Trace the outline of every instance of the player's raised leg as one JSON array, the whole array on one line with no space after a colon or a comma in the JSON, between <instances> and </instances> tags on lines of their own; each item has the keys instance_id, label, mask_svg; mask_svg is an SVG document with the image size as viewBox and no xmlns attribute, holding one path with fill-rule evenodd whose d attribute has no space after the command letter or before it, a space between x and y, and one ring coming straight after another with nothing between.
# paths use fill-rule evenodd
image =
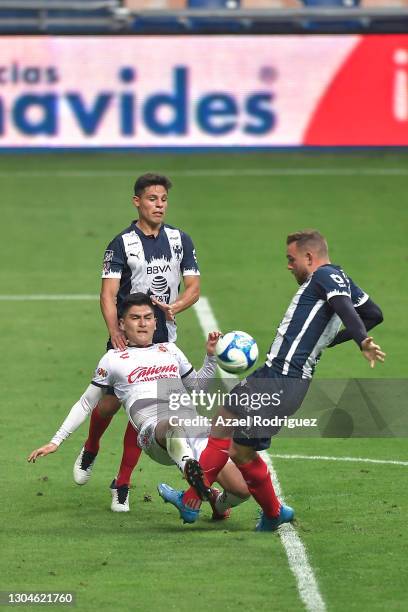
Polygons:
<instances>
[{"instance_id":1,"label":"player's raised leg","mask_svg":"<svg viewBox=\"0 0 408 612\"><path fill-rule=\"evenodd\" d=\"M156 428L156 438L165 442L167 453L173 460L184 476L184 474L187 460L194 458L194 452L190 444L185 431L182 427L176 426L170 427L168 421L161 421Z\"/></svg>"},{"instance_id":2,"label":"player's raised leg","mask_svg":"<svg viewBox=\"0 0 408 612\"><path fill-rule=\"evenodd\" d=\"M204 480L201 486L202 488L209 487L217 480L217 476L226 464L229 458L229 451L233 428L227 425L229 419L234 417L226 408L221 408L216 418L215 424L213 426L206 447L201 454L199 461L204 476ZM188 508L199 509L203 498L195 480L186 472L186 478L191 487L184 493L183 501Z\"/></svg>"},{"instance_id":3,"label":"player's raised leg","mask_svg":"<svg viewBox=\"0 0 408 612\"><path fill-rule=\"evenodd\" d=\"M213 486L210 490L209 501L213 511L212 520L223 520L229 517L231 512L231 508L238 506L248 499L250 495L248 488L241 474L233 462L229 461L221 471L217 478L218 483L225 489L221 491ZM196 522L200 510L187 507L183 502L183 492L175 489L165 484L160 484L157 489L162 498L177 507L184 522ZM199 458L206 444L206 438L200 437L188 440L194 452L194 456Z\"/></svg>"},{"instance_id":4,"label":"player's raised leg","mask_svg":"<svg viewBox=\"0 0 408 612\"><path fill-rule=\"evenodd\" d=\"M184 475L188 472L195 482L203 483L203 474L199 463L194 456L194 451L189 442L186 432L182 427L170 426L168 420L162 420L157 425L155 431L155 439L162 447L165 445L169 456L176 464ZM194 522L198 517L198 509L189 508L182 502L183 492L174 489L165 484L159 484L158 489L159 495L163 498L165 502L171 502L179 511L180 517L185 522L190 523ZM209 497L211 492L208 487L201 487L202 494Z\"/></svg>"}]
</instances>

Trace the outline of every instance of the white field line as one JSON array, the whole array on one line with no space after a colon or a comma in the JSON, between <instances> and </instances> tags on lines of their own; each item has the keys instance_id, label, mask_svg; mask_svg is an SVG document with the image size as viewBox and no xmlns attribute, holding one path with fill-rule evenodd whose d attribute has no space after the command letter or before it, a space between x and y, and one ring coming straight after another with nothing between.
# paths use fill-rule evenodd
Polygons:
<instances>
[{"instance_id":1,"label":"white field line","mask_svg":"<svg viewBox=\"0 0 408 612\"><path fill-rule=\"evenodd\" d=\"M390 460L384 460L367 458L357 457L324 456L314 455L315 456L292 454L283 454L271 453L271 456L275 458L286 459L314 460L332 461L357 462L379 464L387 464L404 466L408 466L408 461Z\"/></svg>"},{"instance_id":2,"label":"white field line","mask_svg":"<svg viewBox=\"0 0 408 612\"><path fill-rule=\"evenodd\" d=\"M295 577L299 594L307 610L311 612L324 612L326 609L325 603L321 595L317 581L309 561L306 549L295 529L291 524L286 524L279 528L279 535L286 552L290 568ZM261 451L260 454L268 467L276 494L281 501L284 501L281 486L275 470L270 456L267 451Z\"/></svg>"},{"instance_id":3,"label":"white field line","mask_svg":"<svg viewBox=\"0 0 408 612\"><path fill-rule=\"evenodd\" d=\"M408 176L408 168L399 167L391 168L347 168L312 167L308 168L249 168L243 169L231 168L198 169L176 170L162 170L163 174L167 174L173 177L199 178L234 177L246 176L251 177L284 176L316 177L335 176ZM68 169L64 170L18 170L0 171L0 178L43 178L51 176L55 178L79 178L130 177L134 177L135 170L95 170Z\"/></svg>"},{"instance_id":4,"label":"white field line","mask_svg":"<svg viewBox=\"0 0 408 612\"><path fill-rule=\"evenodd\" d=\"M325 612L326 608L325 604L320 593L318 585L311 566L309 562L306 550L300 538L292 525L286 524L279 529L279 535L287 556L290 568L296 580L300 597L309 612ZM210 304L207 298L202 297L194 306L200 325L205 336L211 331L220 329ZM267 465L272 478L275 490L279 498L283 500L282 490L270 457L266 451L262 451L261 455ZM226 373L220 370L221 375L224 379L233 376Z\"/></svg>"},{"instance_id":5,"label":"white field line","mask_svg":"<svg viewBox=\"0 0 408 612\"><path fill-rule=\"evenodd\" d=\"M216 319L208 299L202 296L199 301L194 304L194 309L197 315L199 323L203 333L205 339L210 331L216 331L220 329L219 325ZM221 378L226 379L237 378L237 376L232 373L228 373L217 366L217 370Z\"/></svg>"}]
</instances>

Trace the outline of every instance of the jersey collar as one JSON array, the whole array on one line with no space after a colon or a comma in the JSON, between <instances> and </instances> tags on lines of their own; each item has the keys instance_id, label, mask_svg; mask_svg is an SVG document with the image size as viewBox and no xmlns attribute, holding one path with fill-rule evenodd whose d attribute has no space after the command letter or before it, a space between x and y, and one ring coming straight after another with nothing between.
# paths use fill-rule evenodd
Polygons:
<instances>
[{"instance_id":1,"label":"jersey collar","mask_svg":"<svg viewBox=\"0 0 408 612\"><path fill-rule=\"evenodd\" d=\"M145 234L137 225L137 220L133 220L132 222L132 226L133 228L140 237L143 238L150 240L157 240L160 236L161 234L164 230L164 224L162 223L160 227L159 232L157 236L155 236L152 234Z\"/></svg>"},{"instance_id":2,"label":"jersey collar","mask_svg":"<svg viewBox=\"0 0 408 612\"><path fill-rule=\"evenodd\" d=\"M155 345L152 343L146 346L130 345L128 345L128 348L132 348L145 349L150 348Z\"/></svg>"}]
</instances>

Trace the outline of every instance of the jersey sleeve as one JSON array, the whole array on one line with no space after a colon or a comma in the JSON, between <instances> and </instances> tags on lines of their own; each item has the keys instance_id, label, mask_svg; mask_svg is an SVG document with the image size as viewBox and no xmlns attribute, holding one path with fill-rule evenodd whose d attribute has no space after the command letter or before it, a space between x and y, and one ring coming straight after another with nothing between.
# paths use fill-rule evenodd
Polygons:
<instances>
[{"instance_id":1,"label":"jersey sleeve","mask_svg":"<svg viewBox=\"0 0 408 612\"><path fill-rule=\"evenodd\" d=\"M120 279L125 265L125 255L121 236L117 236L114 240L112 240L105 251L103 262L102 274L102 278L116 278Z\"/></svg>"},{"instance_id":2,"label":"jersey sleeve","mask_svg":"<svg viewBox=\"0 0 408 612\"><path fill-rule=\"evenodd\" d=\"M335 296L344 296L351 297L350 285L349 280L342 270L339 269L332 266L323 266L325 267L318 268L314 274L313 279L316 291L321 299L328 301Z\"/></svg>"},{"instance_id":3,"label":"jersey sleeve","mask_svg":"<svg viewBox=\"0 0 408 612\"><path fill-rule=\"evenodd\" d=\"M95 371L91 382L94 385L102 388L113 387L114 379L112 369L110 363L109 357L109 353L106 353L101 359Z\"/></svg>"},{"instance_id":4,"label":"jersey sleeve","mask_svg":"<svg viewBox=\"0 0 408 612\"><path fill-rule=\"evenodd\" d=\"M183 258L180 265L181 272L183 276L195 276L200 275L195 249L193 243L191 239L188 235L181 231L181 238L183 249Z\"/></svg>"},{"instance_id":5,"label":"jersey sleeve","mask_svg":"<svg viewBox=\"0 0 408 612\"><path fill-rule=\"evenodd\" d=\"M362 289L357 285L354 282L351 278L349 278L351 295L352 302L354 307L357 308L365 303L369 299L369 295Z\"/></svg>"},{"instance_id":6,"label":"jersey sleeve","mask_svg":"<svg viewBox=\"0 0 408 612\"><path fill-rule=\"evenodd\" d=\"M174 354L177 360L179 365L179 369L181 378L183 378L192 372L194 369L192 365L187 358L183 352L173 343L171 345Z\"/></svg>"}]
</instances>

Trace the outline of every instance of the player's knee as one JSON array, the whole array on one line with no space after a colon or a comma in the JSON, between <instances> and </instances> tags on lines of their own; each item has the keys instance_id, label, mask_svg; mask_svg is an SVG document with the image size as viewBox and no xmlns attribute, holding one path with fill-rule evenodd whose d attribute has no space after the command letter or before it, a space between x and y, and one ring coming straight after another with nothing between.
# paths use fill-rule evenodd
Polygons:
<instances>
[{"instance_id":1,"label":"player's knee","mask_svg":"<svg viewBox=\"0 0 408 612\"><path fill-rule=\"evenodd\" d=\"M164 434L165 442L168 452L172 452L180 446L180 440L184 440L187 436L186 432L182 427L178 426L168 426L167 430Z\"/></svg>"},{"instance_id":2,"label":"player's knee","mask_svg":"<svg viewBox=\"0 0 408 612\"><path fill-rule=\"evenodd\" d=\"M119 409L121 405L120 401L116 397L111 395L107 395L99 402L98 407L98 412L102 418L106 418L114 415Z\"/></svg>"}]
</instances>

